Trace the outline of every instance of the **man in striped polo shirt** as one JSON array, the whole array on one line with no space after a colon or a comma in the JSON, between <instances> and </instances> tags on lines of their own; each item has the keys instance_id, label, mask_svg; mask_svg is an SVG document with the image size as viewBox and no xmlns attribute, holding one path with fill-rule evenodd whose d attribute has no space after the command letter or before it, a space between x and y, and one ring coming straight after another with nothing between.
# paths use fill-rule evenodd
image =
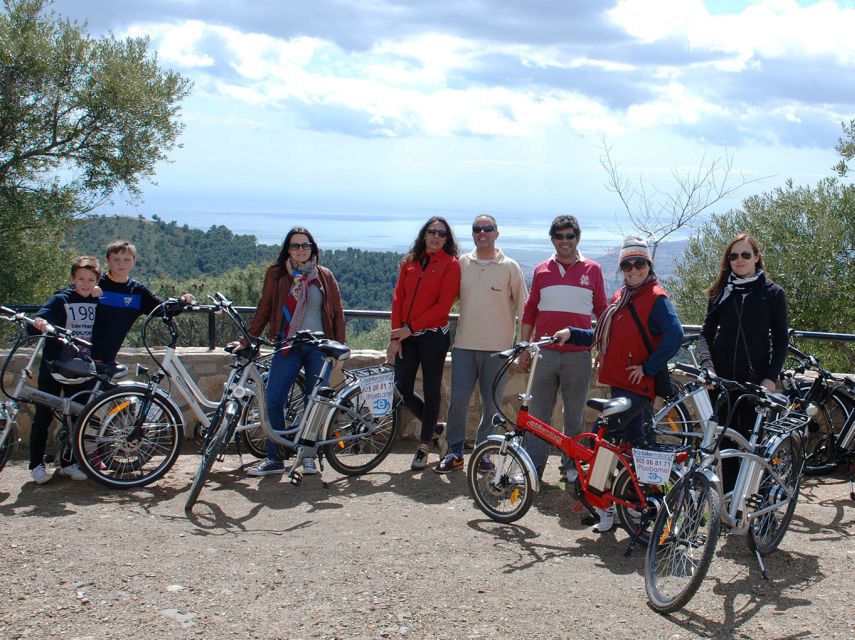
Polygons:
<instances>
[{"instance_id":1,"label":"man in striped polo shirt","mask_svg":"<svg viewBox=\"0 0 855 640\"><path fill-rule=\"evenodd\" d=\"M556 253L535 268L521 323L521 337L525 341L551 335L568 326L591 329L593 317L597 317L608 307L601 267L597 262L585 258L578 250L581 234L580 226L575 216L561 215L553 220L549 233ZM543 347L533 383L530 415L550 424L559 387L563 405L563 432L572 437L583 432L585 402L587 397L592 366L590 348L564 344ZM527 433L525 447L542 478L551 446L540 438ZM572 461L562 456L560 472L568 482L576 482L576 470ZM531 363L529 352L524 352L519 361L522 371L528 371Z\"/></svg>"}]
</instances>

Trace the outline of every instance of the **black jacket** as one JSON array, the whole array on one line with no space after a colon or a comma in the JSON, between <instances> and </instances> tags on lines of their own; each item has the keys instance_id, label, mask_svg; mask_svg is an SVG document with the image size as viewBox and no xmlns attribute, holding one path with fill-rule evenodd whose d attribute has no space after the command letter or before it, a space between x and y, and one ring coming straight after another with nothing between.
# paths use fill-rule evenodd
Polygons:
<instances>
[{"instance_id":1,"label":"black jacket","mask_svg":"<svg viewBox=\"0 0 855 640\"><path fill-rule=\"evenodd\" d=\"M783 289L761 274L748 294L733 293L719 304L710 302L701 332L701 337L708 347L712 362L704 361L704 348L701 344L702 366L713 366L717 374L725 378L758 383L763 379L776 380L780 375L787 352L788 337L787 304Z\"/></svg>"}]
</instances>

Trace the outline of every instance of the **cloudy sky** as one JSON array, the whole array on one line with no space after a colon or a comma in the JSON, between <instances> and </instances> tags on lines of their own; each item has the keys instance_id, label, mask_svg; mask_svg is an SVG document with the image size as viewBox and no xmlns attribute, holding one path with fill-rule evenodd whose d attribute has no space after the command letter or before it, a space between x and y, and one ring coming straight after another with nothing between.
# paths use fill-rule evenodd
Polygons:
<instances>
[{"instance_id":1,"label":"cloudy sky","mask_svg":"<svg viewBox=\"0 0 855 640\"><path fill-rule=\"evenodd\" d=\"M810 184L831 173L841 121L855 117L855 3L851 1L729 0L55 0L57 12L87 22L92 34L149 35L161 63L193 79L195 89L183 108L186 130L170 164L163 165L139 212L175 218L188 211L316 213L333 212L467 215L476 212L540 216L571 211L581 216L613 216L621 205L607 189L599 160L605 138L626 177L638 176L667 190L669 172L688 170L731 153L735 170L748 178L773 176L741 190L739 196L770 189L791 177L797 184Z\"/></svg>"}]
</instances>

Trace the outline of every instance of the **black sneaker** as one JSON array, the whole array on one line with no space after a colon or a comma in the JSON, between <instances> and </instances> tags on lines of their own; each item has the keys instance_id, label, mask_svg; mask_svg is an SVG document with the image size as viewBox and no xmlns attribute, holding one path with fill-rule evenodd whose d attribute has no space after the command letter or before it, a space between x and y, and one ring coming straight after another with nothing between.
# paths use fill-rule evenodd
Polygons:
<instances>
[{"instance_id":1,"label":"black sneaker","mask_svg":"<svg viewBox=\"0 0 855 640\"><path fill-rule=\"evenodd\" d=\"M434 468L435 472L443 474L458 469L462 469L464 466L464 461L463 457L452 453L445 456L439 464Z\"/></svg>"}]
</instances>

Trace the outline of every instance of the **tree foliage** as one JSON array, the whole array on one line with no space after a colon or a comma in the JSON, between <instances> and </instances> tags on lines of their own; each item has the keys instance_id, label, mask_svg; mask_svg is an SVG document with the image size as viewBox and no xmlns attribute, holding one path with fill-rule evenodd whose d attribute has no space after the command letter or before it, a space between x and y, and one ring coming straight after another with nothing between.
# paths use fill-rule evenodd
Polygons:
<instances>
[{"instance_id":1,"label":"tree foliage","mask_svg":"<svg viewBox=\"0 0 855 640\"><path fill-rule=\"evenodd\" d=\"M57 255L58 240L70 220L119 192L138 199L141 183L154 177L156 163L165 159L180 135L179 103L189 92L190 82L176 73L161 70L147 38L90 37L83 26L62 18L49 9L46 0L4 0L0 23L0 270L11 276L0 284L0 299L11 302L41 297L55 285L56 273L66 256ZM41 263L48 268L31 271L31 260L17 261L21 253L54 258Z\"/></svg>"},{"instance_id":2,"label":"tree foliage","mask_svg":"<svg viewBox=\"0 0 855 640\"><path fill-rule=\"evenodd\" d=\"M855 118L846 123L841 123L844 135L840 137L834 149L840 154L841 160L832 168L837 172L840 177L847 177L849 170L848 162L855 158Z\"/></svg>"},{"instance_id":3,"label":"tree foliage","mask_svg":"<svg viewBox=\"0 0 855 640\"><path fill-rule=\"evenodd\" d=\"M747 198L740 209L714 216L690 239L682 264L677 268L670 290L684 323L702 323L708 302L704 291L716 277L724 247L733 236L744 231L753 234L759 240L767 274L785 290L788 302L790 326L805 330L846 333L855 333L855 307L851 303L855 288L855 187L842 184L834 178L826 178L815 187L795 186L791 182L769 193ZM826 361L851 371L855 365L855 350L848 343L835 343L835 350L825 350ZM814 351L824 351L819 345Z\"/></svg>"}]
</instances>

